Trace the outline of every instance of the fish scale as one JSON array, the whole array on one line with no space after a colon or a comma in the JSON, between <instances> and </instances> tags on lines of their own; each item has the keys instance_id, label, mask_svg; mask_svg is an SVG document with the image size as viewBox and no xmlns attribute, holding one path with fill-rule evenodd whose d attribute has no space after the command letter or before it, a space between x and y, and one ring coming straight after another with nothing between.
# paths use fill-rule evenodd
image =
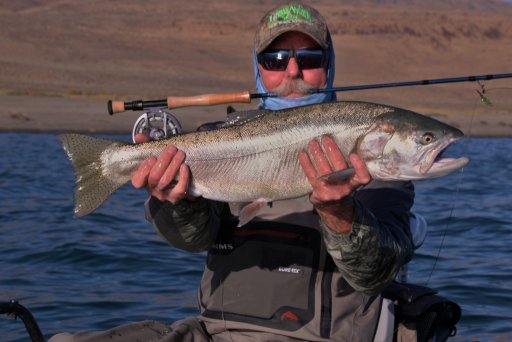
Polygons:
<instances>
[{"instance_id":1,"label":"fish scale","mask_svg":"<svg viewBox=\"0 0 512 342\"><path fill-rule=\"evenodd\" d=\"M193 195L226 202L257 203L300 197L309 194L312 189L298 162L298 155L301 150L307 150L308 142L324 135L331 135L345 156L354 150L361 156L373 178L385 180L418 179L437 177L451 173L467 164L468 158L436 160L437 155L449 145L464 136L461 131L429 117L403 109L366 102L346 101L311 105L274 111L251 111L253 118L249 118L241 112L242 122L233 121L230 125L216 130L190 133L156 141L135 145L74 134L65 134L60 136L64 149L72 163L77 177L77 185L75 193L75 215L80 216L87 215L98 207L118 188L129 181L133 172L137 169L141 162L150 156L158 157L167 146L174 145L186 153L186 162L191 169L192 179L188 192ZM333 175L322 175L326 181L342 181L346 174L340 170L333 170Z\"/></svg>"}]
</instances>

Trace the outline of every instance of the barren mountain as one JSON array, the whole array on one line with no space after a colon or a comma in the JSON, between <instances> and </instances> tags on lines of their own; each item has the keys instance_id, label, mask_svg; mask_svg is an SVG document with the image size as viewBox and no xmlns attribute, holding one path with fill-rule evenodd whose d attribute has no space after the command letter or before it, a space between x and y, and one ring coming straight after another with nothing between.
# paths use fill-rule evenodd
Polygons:
<instances>
[{"instance_id":1,"label":"barren mountain","mask_svg":"<svg viewBox=\"0 0 512 342\"><path fill-rule=\"evenodd\" d=\"M62 0L47 1L31 0L18 1L0 0L0 42L2 49L0 56L0 98L4 104L0 114L0 123L4 129L53 130L124 130L132 124L119 122L131 120L105 118L105 99L154 99L172 95L193 95L254 89L251 56L253 34L259 20L266 11L282 1L236 1L218 0L214 2L165 0L84 1ZM331 31L336 51L336 86L512 72L512 5L505 2L484 0L422 1L418 0L326 1L309 1L325 16ZM511 130L510 115L503 113L512 108L507 91L490 91L494 88L511 88L511 79L484 83L489 96L499 107L477 109L479 84L471 83L338 93L339 98L369 100L416 109L457 122L454 115L490 112L498 118L477 119L507 132ZM184 113L196 113L191 127L201 121L223 116L223 107L185 109ZM63 120L57 116L71 113Z\"/></svg>"}]
</instances>

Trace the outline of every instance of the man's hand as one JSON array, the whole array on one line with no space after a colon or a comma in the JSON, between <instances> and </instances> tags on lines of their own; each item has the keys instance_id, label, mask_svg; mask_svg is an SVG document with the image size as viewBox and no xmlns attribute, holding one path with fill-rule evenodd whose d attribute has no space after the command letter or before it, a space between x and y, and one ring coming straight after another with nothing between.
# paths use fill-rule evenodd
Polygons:
<instances>
[{"instance_id":1,"label":"man's hand","mask_svg":"<svg viewBox=\"0 0 512 342\"><path fill-rule=\"evenodd\" d=\"M353 153L349 155L349 159L356 173L346 180L336 183L328 183L320 179L321 176L347 168L347 163L344 156L332 138L328 136L324 136L320 139L320 143L316 140L310 141L308 148L309 154L305 151L300 152L299 157L299 161L313 189L310 196L310 200L326 226L338 233L350 233L353 219L353 201L343 201L349 197L352 192L359 187L368 183L371 178L364 162L357 154Z\"/></svg>"},{"instance_id":2,"label":"man's hand","mask_svg":"<svg viewBox=\"0 0 512 342\"><path fill-rule=\"evenodd\" d=\"M145 160L133 174L131 180L133 186L138 189L145 187L150 195L162 201L168 201L174 204L186 197L192 199L186 192L189 186L190 178L190 171L188 166L184 163L186 155L183 151L179 150L174 146L168 146L161 154L158 159L155 157L150 157ZM137 134L135 138L136 143L148 142L151 139L143 134ZM178 175L178 182L174 181Z\"/></svg>"}]
</instances>

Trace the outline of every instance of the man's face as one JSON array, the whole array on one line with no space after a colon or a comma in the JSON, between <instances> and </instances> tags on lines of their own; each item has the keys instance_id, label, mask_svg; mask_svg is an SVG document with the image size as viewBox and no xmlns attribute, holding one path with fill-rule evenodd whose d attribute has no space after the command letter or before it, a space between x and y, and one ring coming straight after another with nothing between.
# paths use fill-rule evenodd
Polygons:
<instances>
[{"instance_id":1,"label":"man's face","mask_svg":"<svg viewBox=\"0 0 512 342\"><path fill-rule=\"evenodd\" d=\"M258 66L263 83L267 90L276 94L281 97L297 98L309 94L309 89L316 88L322 88L326 85L327 74L326 69L322 67L313 69L301 69L297 63L295 57L291 57L285 71L271 71L264 69L260 64ZM266 50L279 50L314 49L320 47L312 38L305 34L298 32L287 32L276 38L269 46Z\"/></svg>"}]
</instances>

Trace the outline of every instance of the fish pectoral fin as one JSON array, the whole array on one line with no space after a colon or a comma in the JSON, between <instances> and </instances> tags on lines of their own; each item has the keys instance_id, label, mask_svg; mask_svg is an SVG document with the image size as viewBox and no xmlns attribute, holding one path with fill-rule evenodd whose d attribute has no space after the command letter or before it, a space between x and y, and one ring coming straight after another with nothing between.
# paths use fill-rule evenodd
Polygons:
<instances>
[{"instance_id":1,"label":"fish pectoral fin","mask_svg":"<svg viewBox=\"0 0 512 342\"><path fill-rule=\"evenodd\" d=\"M249 203L241 204L238 212L239 222L238 227L241 227L246 224L254 218L257 214L270 200L261 198Z\"/></svg>"},{"instance_id":2,"label":"fish pectoral fin","mask_svg":"<svg viewBox=\"0 0 512 342\"><path fill-rule=\"evenodd\" d=\"M355 172L354 168L348 168L343 170L335 171L333 172L319 177L319 179L325 182L330 184L342 182L348 179L355 174Z\"/></svg>"}]
</instances>

